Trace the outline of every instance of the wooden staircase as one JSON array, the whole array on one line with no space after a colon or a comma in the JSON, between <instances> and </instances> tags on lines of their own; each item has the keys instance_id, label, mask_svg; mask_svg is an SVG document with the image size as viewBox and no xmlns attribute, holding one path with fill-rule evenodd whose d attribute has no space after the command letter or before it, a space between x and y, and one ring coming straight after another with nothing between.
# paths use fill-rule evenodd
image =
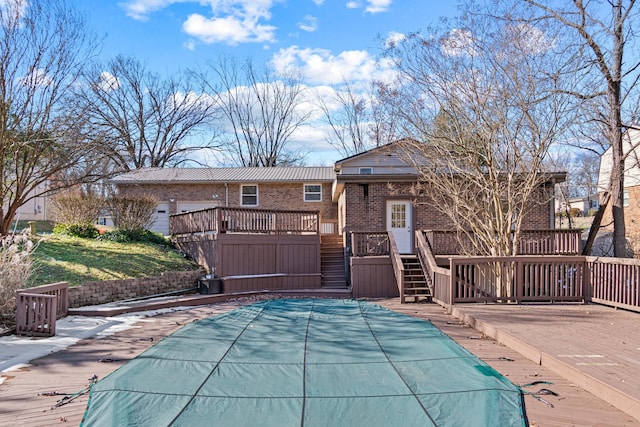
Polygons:
<instances>
[{"instance_id":1,"label":"wooden staircase","mask_svg":"<svg viewBox=\"0 0 640 427\"><path fill-rule=\"evenodd\" d=\"M416 255L402 255L401 257L404 269L404 296L403 301L407 298L414 298L414 302L419 302L420 299L431 301L432 293L430 279L425 276L419 260Z\"/></svg>"},{"instance_id":2,"label":"wooden staircase","mask_svg":"<svg viewBox=\"0 0 640 427\"><path fill-rule=\"evenodd\" d=\"M341 235L333 234L321 235L321 284L322 288L333 289L343 289L347 288L345 272L345 261L343 241Z\"/></svg>"}]
</instances>

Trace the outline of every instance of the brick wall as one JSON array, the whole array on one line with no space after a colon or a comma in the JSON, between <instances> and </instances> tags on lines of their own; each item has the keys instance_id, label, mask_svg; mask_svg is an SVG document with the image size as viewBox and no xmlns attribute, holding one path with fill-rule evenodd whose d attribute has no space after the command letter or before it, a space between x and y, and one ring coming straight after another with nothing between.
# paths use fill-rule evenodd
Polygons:
<instances>
[{"instance_id":1,"label":"brick wall","mask_svg":"<svg viewBox=\"0 0 640 427\"><path fill-rule=\"evenodd\" d=\"M228 207L241 207L240 197L241 184L231 182L226 189L222 183L213 183L211 184L158 184L120 185L119 190L121 194L133 195L138 194L150 194L162 201L171 201L169 210L171 214L177 213L177 207L180 202L199 201L214 201L214 195L219 206L224 206L228 202ZM258 208L265 209L300 210L318 210L324 219L337 219L337 205L331 201L331 183L322 183L322 202L304 202L304 183L258 183Z\"/></svg>"},{"instance_id":2,"label":"brick wall","mask_svg":"<svg viewBox=\"0 0 640 427\"><path fill-rule=\"evenodd\" d=\"M350 231L379 231L386 230L386 201L396 199L413 200L413 219L414 229L449 230L453 228L452 220L435 208L428 195L428 189L417 193L414 183L410 182L402 183L371 183L367 184L345 183L345 230ZM553 202L551 190L545 187L540 189L530 206L523 221L523 229L551 229L551 214L550 207Z\"/></svg>"},{"instance_id":3,"label":"brick wall","mask_svg":"<svg viewBox=\"0 0 640 427\"><path fill-rule=\"evenodd\" d=\"M89 282L77 287L70 287L68 290L69 308L75 308L90 305L95 305L170 292L191 288L197 286L197 278L203 275L204 271L181 271L179 272L166 272L158 277L103 281L99 282Z\"/></svg>"}]
</instances>

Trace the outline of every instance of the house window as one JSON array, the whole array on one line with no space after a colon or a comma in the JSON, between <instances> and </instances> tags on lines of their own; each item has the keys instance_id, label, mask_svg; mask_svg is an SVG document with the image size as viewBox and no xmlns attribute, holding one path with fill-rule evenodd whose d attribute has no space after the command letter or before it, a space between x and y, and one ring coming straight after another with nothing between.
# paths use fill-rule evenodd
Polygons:
<instances>
[{"instance_id":1,"label":"house window","mask_svg":"<svg viewBox=\"0 0 640 427\"><path fill-rule=\"evenodd\" d=\"M628 205L629 207L629 200L630 202L629 193L628 191L624 191L623 196L623 206L627 207Z\"/></svg>"},{"instance_id":2,"label":"house window","mask_svg":"<svg viewBox=\"0 0 640 427\"><path fill-rule=\"evenodd\" d=\"M322 186L319 184L312 184L308 185L304 185L304 202L318 202L322 201Z\"/></svg>"},{"instance_id":3,"label":"house window","mask_svg":"<svg viewBox=\"0 0 640 427\"><path fill-rule=\"evenodd\" d=\"M241 206L258 206L258 185L241 185Z\"/></svg>"},{"instance_id":4,"label":"house window","mask_svg":"<svg viewBox=\"0 0 640 427\"><path fill-rule=\"evenodd\" d=\"M406 228L406 204L391 204L391 228Z\"/></svg>"},{"instance_id":5,"label":"house window","mask_svg":"<svg viewBox=\"0 0 640 427\"><path fill-rule=\"evenodd\" d=\"M359 174L364 175L371 175L373 172L372 167L362 167L360 168L359 169Z\"/></svg>"}]
</instances>

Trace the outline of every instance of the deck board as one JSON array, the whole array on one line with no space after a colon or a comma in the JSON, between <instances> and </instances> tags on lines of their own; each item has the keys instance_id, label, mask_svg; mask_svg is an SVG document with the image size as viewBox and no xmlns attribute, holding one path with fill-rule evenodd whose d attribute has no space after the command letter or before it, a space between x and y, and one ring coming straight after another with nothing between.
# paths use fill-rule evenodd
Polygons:
<instances>
[{"instance_id":1,"label":"deck board","mask_svg":"<svg viewBox=\"0 0 640 427\"><path fill-rule=\"evenodd\" d=\"M101 378L138 354L159 339L190 321L219 314L239 306L240 302L228 302L157 316L138 323L133 328L103 339L84 340L66 350L34 361L31 367L8 374L6 381L0 385L0 425L30 426L79 425L87 400L86 395L67 405L50 410L59 397L37 395L46 391L75 392L83 388L91 375L96 374ZM566 358L578 368L587 369L611 382L622 382L628 390L637 390L640 374L634 354L640 355L639 323L640 315L597 306L568 306L555 304L551 306L460 305L460 311L483 322L489 322L494 329L516 336L543 354L604 354L608 359L624 365L625 370L617 366L576 365L578 359ZM590 393L547 366L538 364L447 313L437 304L400 304L398 298L372 301L402 313L430 320L438 327L467 349L485 361L516 384L521 385L542 380L554 383L525 388L532 391L548 388L558 393L558 397L544 396L554 407L553 409L529 396L525 396L525 403L531 426L640 426L640 421ZM99 363L104 358L116 359L111 363Z\"/></svg>"}]
</instances>

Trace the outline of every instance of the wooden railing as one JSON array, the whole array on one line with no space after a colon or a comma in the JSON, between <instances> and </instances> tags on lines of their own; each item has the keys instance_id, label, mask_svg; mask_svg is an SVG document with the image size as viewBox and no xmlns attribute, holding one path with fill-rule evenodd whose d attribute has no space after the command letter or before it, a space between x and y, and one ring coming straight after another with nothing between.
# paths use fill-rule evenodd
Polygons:
<instances>
[{"instance_id":1,"label":"wooden railing","mask_svg":"<svg viewBox=\"0 0 640 427\"><path fill-rule=\"evenodd\" d=\"M415 232L415 239L416 253L426 275L431 279L432 287L432 295L438 295L437 302L447 305L453 304L452 303L450 270L438 266L430 246L427 241L423 232L419 230Z\"/></svg>"},{"instance_id":2,"label":"wooden railing","mask_svg":"<svg viewBox=\"0 0 640 427\"><path fill-rule=\"evenodd\" d=\"M590 274L589 278L590 282L591 297L591 301L612 306L640 312L640 261L631 259L607 258L587 257L586 261Z\"/></svg>"},{"instance_id":3,"label":"wooden railing","mask_svg":"<svg viewBox=\"0 0 640 427\"><path fill-rule=\"evenodd\" d=\"M170 234L174 236L189 234L243 233L272 234L318 234L320 230L319 211L268 210L262 209L217 207L208 209L175 214L170 216Z\"/></svg>"},{"instance_id":4,"label":"wooden railing","mask_svg":"<svg viewBox=\"0 0 640 427\"><path fill-rule=\"evenodd\" d=\"M51 336L55 335L56 329L56 319L66 316L68 309L68 282L61 282L53 284L24 289L16 291L16 333L20 335L43 336Z\"/></svg>"},{"instance_id":5,"label":"wooden railing","mask_svg":"<svg viewBox=\"0 0 640 427\"><path fill-rule=\"evenodd\" d=\"M365 256L381 256L390 254L389 234L385 231L383 232L351 232L351 255L356 257Z\"/></svg>"},{"instance_id":6,"label":"wooden railing","mask_svg":"<svg viewBox=\"0 0 640 427\"><path fill-rule=\"evenodd\" d=\"M537 256L518 256L516 257L451 257L450 262L452 297L453 303L468 302L511 302L572 301L587 302L588 292L585 288L586 282L584 256Z\"/></svg>"},{"instance_id":7,"label":"wooden railing","mask_svg":"<svg viewBox=\"0 0 640 427\"><path fill-rule=\"evenodd\" d=\"M403 262L398 249L397 244L394 238L393 233L388 233L389 245L389 253L391 260L397 285L399 292L401 304L405 302L404 282L405 271Z\"/></svg>"},{"instance_id":8,"label":"wooden railing","mask_svg":"<svg viewBox=\"0 0 640 427\"><path fill-rule=\"evenodd\" d=\"M337 234L338 228L338 221L336 220L328 220L323 218L321 221L321 226L320 230L321 234Z\"/></svg>"},{"instance_id":9,"label":"wooden railing","mask_svg":"<svg viewBox=\"0 0 640 427\"><path fill-rule=\"evenodd\" d=\"M575 255L580 254L581 248L581 230L523 230L520 237L518 249L518 255ZM425 230L425 235L434 255L457 255L471 251L472 246L470 238L455 231L443 230Z\"/></svg>"}]
</instances>

